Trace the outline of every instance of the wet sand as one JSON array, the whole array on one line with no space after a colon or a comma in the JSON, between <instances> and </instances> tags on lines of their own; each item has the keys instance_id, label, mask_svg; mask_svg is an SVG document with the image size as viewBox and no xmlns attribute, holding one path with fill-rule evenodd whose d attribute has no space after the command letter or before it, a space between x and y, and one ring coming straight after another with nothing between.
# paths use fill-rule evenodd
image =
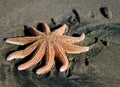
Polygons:
<instances>
[{"instance_id":1,"label":"wet sand","mask_svg":"<svg viewBox=\"0 0 120 87\"><path fill-rule=\"evenodd\" d=\"M73 87L119 87L120 85L120 42L120 17L119 13L120 13L119 7L120 1L118 0L88 0L74 0L76 1L68 0L64 1L58 0L54 1L44 0L19 0L21 1L13 0L0 0L0 25L1 29L0 34L0 59L1 57L0 66L0 87L27 87L25 86L34 87L68 87L66 86ZM70 68L65 72L61 73L58 71L59 63L56 59L56 64L54 68L48 73L44 75L36 75L33 70L34 67L28 69L24 71L18 71L15 65L21 61L19 60L14 60L10 62L6 61L6 56L11 52L19 49L19 46L8 44L4 42L4 38L12 37L17 36L21 36L25 35L24 30L24 25L29 24L35 26L43 22L48 23L51 28L65 23L68 25L68 29L65 34L72 36L79 36L83 31L86 35L86 38L84 42L77 44L82 45L86 45L90 46L90 50L88 52L79 54L67 54L68 57L71 64Z\"/></svg>"}]
</instances>

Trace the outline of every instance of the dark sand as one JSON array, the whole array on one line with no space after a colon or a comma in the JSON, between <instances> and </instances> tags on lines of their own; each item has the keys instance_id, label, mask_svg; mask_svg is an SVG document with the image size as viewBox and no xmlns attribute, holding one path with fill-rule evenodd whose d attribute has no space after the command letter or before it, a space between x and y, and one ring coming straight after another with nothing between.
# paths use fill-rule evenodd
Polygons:
<instances>
[{"instance_id":1,"label":"dark sand","mask_svg":"<svg viewBox=\"0 0 120 87\"><path fill-rule=\"evenodd\" d=\"M64 0L66 1L58 0L54 1L46 0L18 0L20 1L14 0L1 0L0 3L0 87L120 87L120 31L120 0L88 0ZM24 36L24 25L29 24L35 26L43 22L47 22L51 28L59 25L65 23L68 25L68 29L65 34L72 36L79 36L83 31L86 35L86 38L84 42L77 44L82 45L86 45L90 46L90 50L88 52L79 54L67 54L68 57L71 64L71 67L66 72L62 73L58 72L59 67L59 63L57 60L55 67L48 73L44 75L36 75L33 70L33 67L24 71L17 71L15 64L21 61L17 60L14 60L10 62L6 61L6 56L11 52L19 49L19 46L9 44L5 43L3 39L9 37L20 36Z\"/></svg>"}]
</instances>

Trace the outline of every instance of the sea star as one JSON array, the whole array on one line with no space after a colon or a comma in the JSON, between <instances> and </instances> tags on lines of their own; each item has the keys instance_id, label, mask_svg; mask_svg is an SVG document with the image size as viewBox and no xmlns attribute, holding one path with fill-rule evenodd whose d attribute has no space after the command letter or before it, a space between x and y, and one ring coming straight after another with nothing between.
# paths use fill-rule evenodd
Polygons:
<instances>
[{"instance_id":1,"label":"sea star","mask_svg":"<svg viewBox=\"0 0 120 87\"><path fill-rule=\"evenodd\" d=\"M34 33L34 36L33 36L15 37L6 39L5 41L8 43L19 45L24 45L30 43L32 44L30 45L24 49L19 51L16 51L10 54L7 58L8 61L14 59L20 58L20 59L24 58L29 55L35 51L35 52L32 58L26 62L18 66L18 70L24 70L32 66L33 65L37 64L43 58L44 54L46 59L45 61L45 65L42 67L38 69L37 69L36 73L39 74L43 74L47 72L51 69L55 62L54 61L55 56L61 63L62 64L60 68L60 72L62 72L68 69L69 65L69 62L65 53L65 52L70 53L78 53L85 52L89 50L89 47L87 46L80 46L73 44L84 40L85 36L85 35L83 32L80 37L76 37L68 36L63 35L67 26L68 25L64 24L60 27L52 32L51 33L50 29L46 23L43 23L43 26L45 30L46 31L42 32L36 29L35 27L31 26L27 26L29 30L33 33Z\"/></svg>"}]
</instances>

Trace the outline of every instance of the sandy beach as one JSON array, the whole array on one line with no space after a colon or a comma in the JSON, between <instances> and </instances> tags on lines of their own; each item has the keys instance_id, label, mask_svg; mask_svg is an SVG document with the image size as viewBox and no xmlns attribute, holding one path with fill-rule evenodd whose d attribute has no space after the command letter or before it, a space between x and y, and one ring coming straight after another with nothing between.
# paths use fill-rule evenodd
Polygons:
<instances>
[{"instance_id":1,"label":"sandy beach","mask_svg":"<svg viewBox=\"0 0 120 87\"><path fill-rule=\"evenodd\" d=\"M50 0L1 0L0 3L0 87L120 87L120 32L120 0ZM22 36L26 35L24 25L32 25L36 27L41 23L43 23L45 22L52 28L53 28L61 24L67 24L68 28L64 35L75 36L79 36L82 32L85 33L86 37L84 41L77 45L83 45L91 47L88 52L77 54L66 54L70 62L70 68L65 72L61 73L57 68L59 67L59 63L57 60L54 68L50 72L43 75L38 75L34 72L33 68L38 66L37 65L23 71L17 70L16 64L22 60L13 60L9 62L6 59L9 53L23 48L16 45L9 44L4 41L5 38L11 37Z\"/></svg>"}]
</instances>

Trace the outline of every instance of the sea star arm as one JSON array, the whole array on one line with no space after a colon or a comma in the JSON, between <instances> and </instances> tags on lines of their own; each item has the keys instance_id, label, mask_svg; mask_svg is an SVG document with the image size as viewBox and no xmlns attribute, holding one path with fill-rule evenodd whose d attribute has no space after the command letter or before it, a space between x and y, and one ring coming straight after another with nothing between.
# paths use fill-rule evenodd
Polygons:
<instances>
[{"instance_id":1,"label":"sea star arm","mask_svg":"<svg viewBox=\"0 0 120 87\"><path fill-rule=\"evenodd\" d=\"M37 40L37 36L28 36L24 37L21 37L9 38L5 40L8 44L9 43L19 45L24 45L32 42L36 40Z\"/></svg>"},{"instance_id":2,"label":"sea star arm","mask_svg":"<svg viewBox=\"0 0 120 87\"><path fill-rule=\"evenodd\" d=\"M33 52L37 47L39 45L37 40L36 42L32 44L23 50L17 51L14 52L10 54L7 58L8 62L9 61L13 59L23 58L27 56Z\"/></svg>"},{"instance_id":3,"label":"sea star arm","mask_svg":"<svg viewBox=\"0 0 120 87\"><path fill-rule=\"evenodd\" d=\"M70 53L78 53L85 52L89 50L89 47L87 46L80 46L72 44L64 43L62 43L62 47L65 52Z\"/></svg>"},{"instance_id":4,"label":"sea star arm","mask_svg":"<svg viewBox=\"0 0 120 87\"><path fill-rule=\"evenodd\" d=\"M50 31L50 30L49 26L45 23L43 23L43 26L45 30L45 34L47 35Z\"/></svg>"},{"instance_id":5,"label":"sea star arm","mask_svg":"<svg viewBox=\"0 0 120 87\"><path fill-rule=\"evenodd\" d=\"M65 25L64 23L62 26L53 32L53 33L57 35L62 36L65 31L67 27L66 23Z\"/></svg>"},{"instance_id":6,"label":"sea star arm","mask_svg":"<svg viewBox=\"0 0 120 87\"><path fill-rule=\"evenodd\" d=\"M60 68L60 72L62 72L68 69L69 65L69 62L66 55L61 46L56 44L55 42L54 45L55 53L57 57L56 57L62 64L62 66Z\"/></svg>"},{"instance_id":7,"label":"sea star arm","mask_svg":"<svg viewBox=\"0 0 120 87\"><path fill-rule=\"evenodd\" d=\"M72 43L77 43L83 41L85 38L85 34L83 33L79 36L81 37L77 37L65 36L61 36L62 38L61 39L66 42L69 43L74 44Z\"/></svg>"},{"instance_id":8,"label":"sea star arm","mask_svg":"<svg viewBox=\"0 0 120 87\"><path fill-rule=\"evenodd\" d=\"M40 68L35 72L38 74L43 74L49 71L51 71L49 70L53 67L54 63L55 51L51 43L49 43L47 44L46 55L46 61L45 66L44 66Z\"/></svg>"},{"instance_id":9,"label":"sea star arm","mask_svg":"<svg viewBox=\"0 0 120 87\"><path fill-rule=\"evenodd\" d=\"M26 28L32 33L36 35L43 35L44 37L45 34L41 32L34 27L30 25L26 25Z\"/></svg>"},{"instance_id":10,"label":"sea star arm","mask_svg":"<svg viewBox=\"0 0 120 87\"><path fill-rule=\"evenodd\" d=\"M18 66L18 70L24 70L32 66L33 65L37 64L42 58L44 55L45 54L46 42L43 42L37 49L34 55L33 54L33 58L26 62Z\"/></svg>"}]
</instances>

